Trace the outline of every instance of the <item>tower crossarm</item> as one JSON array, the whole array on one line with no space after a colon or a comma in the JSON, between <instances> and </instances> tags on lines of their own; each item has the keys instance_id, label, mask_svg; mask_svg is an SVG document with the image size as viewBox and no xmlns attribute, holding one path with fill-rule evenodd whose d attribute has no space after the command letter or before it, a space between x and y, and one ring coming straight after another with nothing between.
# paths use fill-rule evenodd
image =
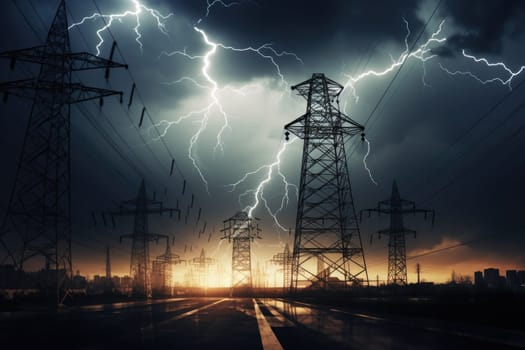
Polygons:
<instances>
[{"instance_id":1,"label":"tower crossarm","mask_svg":"<svg viewBox=\"0 0 525 350\"><path fill-rule=\"evenodd\" d=\"M128 65L126 64L119 63L109 59L105 59L86 52L70 53L54 53L44 45L27 48L2 52L0 54L0 58L10 59L10 67L12 70L15 66L17 61L39 64L59 68L62 64L62 60L65 59L70 61L72 71L81 71L97 69L123 68L128 69Z\"/></svg>"},{"instance_id":2,"label":"tower crossarm","mask_svg":"<svg viewBox=\"0 0 525 350\"><path fill-rule=\"evenodd\" d=\"M275 255L274 255L270 261L270 263L274 264L275 265L283 265L287 263L287 259L291 261L291 257L288 256L288 257L283 253L279 253Z\"/></svg>"},{"instance_id":3,"label":"tower crossarm","mask_svg":"<svg viewBox=\"0 0 525 350\"><path fill-rule=\"evenodd\" d=\"M332 101L339 97L344 88L341 84L338 83L331 79L324 77L324 74L318 73L314 73L312 78L313 79L308 79L291 87L291 90L296 91L299 95L304 97L309 102L309 94L311 87L311 81L318 76L323 76L323 83L325 86Z\"/></svg>"},{"instance_id":4,"label":"tower crossarm","mask_svg":"<svg viewBox=\"0 0 525 350\"><path fill-rule=\"evenodd\" d=\"M166 248L164 253L163 254L156 257L156 260L165 263L174 265L176 264L180 264L184 261L182 260L181 260L179 255L171 252L170 239L171 238L167 235L162 234L160 238L166 240Z\"/></svg>"},{"instance_id":5,"label":"tower crossarm","mask_svg":"<svg viewBox=\"0 0 525 350\"><path fill-rule=\"evenodd\" d=\"M128 69L128 65L116 62L112 60L102 58L86 52L82 52L78 53L72 53L68 56L72 61L73 66L72 67L72 71L81 71L97 69L122 68Z\"/></svg>"},{"instance_id":6,"label":"tower crossarm","mask_svg":"<svg viewBox=\"0 0 525 350\"><path fill-rule=\"evenodd\" d=\"M260 235L261 231L262 231L258 224L259 218L255 217L248 217L246 213L242 212L238 212L234 217L223 221L224 228L219 231L223 233L223 236L219 239L228 239L229 242L234 239L248 239L254 242L255 238L262 239Z\"/></svg>"},{"instance_id":7,"label":"tower crossarm","mask_svg":"<svg viewBox=\"0 0 525 350\"><path fill-rule=\"evenodd\" d=\"M377 208L362 209L360 212L360 221L362 221L363 215L363 213L367 213L369 218L370 217L372 213L377 213L378 215L383 214L390 214L391 212L392 211L388 208L385 208L379 205Z\"/></svg>"},{"instance_id":8,"label":"tower crossarm","mask_svg":"<svg viewBox=\"0 0 525 350\"><path fill-rule=\"evenodd\" d=\"M417 232L414 230L413 230L403 227L403 229L393 233L399 233L407 235L413 235L415 239ZM387 229L378 230L377 232L379 237L380 236L385 235L386 236L390 235L392 233L392 229L391 228L387 228Z\"/></svg>"},{"instance_id":9,"label":"tower crossarm","mask_svg":"<svg viewBox=\"0 0 525 350\"><path fill-rule=\"evenodd\" d=\"M428 215L431 215L431 222L432 226L434 226L435 220L435 210L425 209L418 209L414 208L411 210L405 212L408 213L413 213L414 215L417 213L423 213L424 215L425 220L427 219Z\"/></svg>"},{"instance_id":10,"label":"tower crossarm","mask_svg":"<svg viewBox=\"0 0 525 350\"><path fill-rule=\"evenodd\" d=\"M71 104L82 102L95 99L98 99L115 95L120 95L120 103L122 103L123 92L119 91L87 86L79 83L73 83L65 87L71 90L71 98L68 102Z\"/></svg>"},{"instance_id":11,"label":"tower crossarm","mask_svg":"<svg viewBox=\"0 0 525 350\"><path fill-rule=\"evenodd\" d=\"M192 259L192 264L195 265L204 266L213 264L214 262L213 258L206 258L202 259L199 257L197 257Z\"/></svg>"},{"instance_id":12,"label":"tower crossarm","mask_svg":"<svg viewBox=\"0 0 525 350\"><path fill-rule=\"evenodd\" d=\"M418 209L413 206L406 208L393 208L386 204L386 203L382 205L382 203L387 201L383 201L379 203L377 208L362 209L360 212L360 221L362 221L363 213L368 213L368 217L370 217L372 213L377 213L378 215L385 214L389 215L395 213L402 215L407 214L411 214L424 213L425 221L430 214L431 216L432 227L435 222L435 210L425 209ZM410 233L413 233L410 229ZM414 203L413 201L409 203Z\"/></svg>"},{"instance_id":13,"label":"tower crossarm","mask_svg":"<svg viewBox=\"0 0 525 350\"><path fill-rule=\"evenodd\" d=\"M364 126L358 123L340 111L339 104L339 96L343 90L343 86L319 73L314 73L312 78L293 86L290 88L308 101L307 110L305 114L284 126L285 130L292 133L303 140L306 136L311 139L331 139L334 134L340 134L351 137L364 131Z\"/></svg>"},{"instance_id":14,"label":"tower crossarm","mask_svg":"<svg viewBox=\"0 0 525 350\"><path fill-rule=\"evenodd\" d=\"M0 52L0 58L9 59L11 63L9 68L14 69L17 61L44 64L44 56L46 48L46 45L42 45L33 47L14 50Z\"/></svg>"},{"instance_id":15,"label":"tower crossarm","mask_svg":"<svg viewBox=\"0 0 525 350\"><path fill-rule=\"evenodd\" d=\"M307 134L311 138L320 139L332 137L334 133L341 133L345 136L350 137L358 134L364 132L364 127L345 115L340 113L339 117L341 122L334 125L327 125L319 123L311 123L307 126L305 124L308 114L306 114L289 123L284 126L285 129L303 140Z\"/></svg>"},{"instance_id":16,"label":"tower crossarm","mask_svg":"<svg viewBox=\"0 0 525 350\"><path fill-rule=\"evenodd\" d=\"M8 95L12 95L23 98L30 99L34 99L35 95L38 91L42 91L60 94L68 97L62 102L65 104L72 104L85 101L107 97L114 95L119 95L122 102L123 93L119 91L87 86L79 83L61 84L60 85L53 81L34 79L26 79L1 83L0 84L0 93L4 93L4 102Z\"/></svg>"}]
</instances>

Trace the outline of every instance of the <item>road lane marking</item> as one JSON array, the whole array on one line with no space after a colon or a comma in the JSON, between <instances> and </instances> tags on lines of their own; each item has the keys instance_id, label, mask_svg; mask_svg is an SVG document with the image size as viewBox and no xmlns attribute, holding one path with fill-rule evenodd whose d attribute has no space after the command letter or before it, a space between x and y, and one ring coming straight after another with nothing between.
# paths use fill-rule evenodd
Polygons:
<instances>
[{"instance_id":1,"label":"road lane marking","mask_svg":"<svg viewBox=\"0 0 525 350\"><path fill-rule=\"evenodd\" d=\"M283 350L283 348L275 335L263 314L260 309L256 300L252 298L256 314L256 317L262 344L264 350Z\"/></svg>"},{"instance_id":2,"label":"road lane marking","mask_svg":"<svg viewBox=\"0 0 525 350\"><path fill-rule=\"evenodd\" d=\"M274 323L278 323L280 324L273 326L272 324L272 327L293 327L294 325L292 321L291 321L278 311L274 306L264 302L264 300L263 299L263 303L272 315L275 320L277 320L278 321Z\"/></svg>"},{"instance_id":3,"label":"road lane marking","mask_svg":"<svg viewBox=\"0 0 525 350\"><path fill-rule=\"evenodd\" d=\"M70 310L75 310L96 312L101 311L119 310L127 308L144 307L160 304L186 300L188 298L168 298L170 299L151 300L143 301L121 302L112 303L104 304L98 304L86 305L75 307L71 307Z\"/></svg>"},{"instance_id":4,"label":"road lane marking","mask_svg":"<svg viewBox=\"0 0 525 350\"><path fill-rule=\"evenodd\" d=\"M390 322L387 319L379 317L369 315L360 313L355 313L342 310L334 308L330 308L329 311L347 314L352 316L366 319L376 321Z\"/></svg>"},{"instance_id":5,"label":"road lane marking","mask_svg":"<svg viewBox=\"0 0 525 350\"><path fill-rule=\"evenodd\" d=\"M165 322L172 321L180 320L181 319L195 314L206 309L218 304L224 301L228 300L228 298L224 298L209 304L208 304L199 308L195 309L192 310L176 316Z\"/></svg>"},{"instance_id":6,"label":"road lane marking","mask_svg":"<svg viewBox=\"0 0 525 350\"><path fill-rule=\"evenodd\" d=\"M154 323L156 324L151 323L147 326L146 327L142 327L142 331L144 331L148 332L153 330L160 325L163 325L170 322L179 320L192 315L218 304L229 299L225 298L214 302L210 304L205 305L199 308L193 309L184 313L165 320Z\"/></svg>"},{"instance_id":7,"label":"road lane marking","mask_svg":"<svg viewBox=\"0 0 525 350\"><path fill-rule=\"evenodd\" d=\"M349 315L374 321L391 322L393 321L387 319L375 316L359 313L355 313L335 308L329 308L328 311L329 311L346 314ZM310 304L310 303L301 302L293 300L279 299L283 302L287 302L293 304L293 303L305 306L311 309L317 309L322 311L326 309L319 305Z\"/></svg>"}]
</instances>

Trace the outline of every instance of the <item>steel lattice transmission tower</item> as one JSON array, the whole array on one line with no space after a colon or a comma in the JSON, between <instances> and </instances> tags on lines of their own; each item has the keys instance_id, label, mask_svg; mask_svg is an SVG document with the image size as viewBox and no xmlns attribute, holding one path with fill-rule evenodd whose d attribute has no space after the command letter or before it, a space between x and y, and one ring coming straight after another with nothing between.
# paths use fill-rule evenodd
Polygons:
<instances>
[{"instance_id":1,"label":"steel lattice transmission tower","mask_svg":"<svg viewBox=\"0 0 525 350\"><path fill-rule=\"evenodd\" d=\"M16 60L40 65L39 77L1 83L0 90L6 101L9 94L33 100L15 180L10 196L8 208L0 229L0 243L6 254L3 261L10 260L20 270L32 265L42 256L51 263L56 273L56 287L58 303L68 287L64 284L72 275L71 248L71 165L70 140L71 134L70 105L75 103L117 94L122 98L122 92L86 86L81 83L72 81L72 74L77 71L84 71L94 69L106 69L106 80L109 76L109 69L127 66L83 52L79 53L71 52L65 1L61 0L44 44L40 46L0 53L0 57L11 59L11 68L15 67Z\"/></svg>"},{"instance_id":2,"label":"steel lattice transmission tower","mask_svg":"<svg viewBox=\"0 0 525 350\"><path fill-rule=\"evenodd\" d=\"M166 239L166 248L164 253L156 257L152 265L152 294L156 292L161 295L172 295L173 281L173 267L178 264L181 264L185 260L181 260L179 255L173 253L171 250L170 238L166 235L158 235ZM173 239L171 243L173 244Z\"/></svg>"},{"instance_id":3,"label":"steel lattice transmission tower","mask_svg":"<svg viewBox=\"0 0 525 350\"><path fill-rule=\"evenodd\" d=\"M246 212L238 212L229 219L223 221L224 227L221 231L223 235L222 239L228 239L229 242L233 242L232 259L232 290L236 288L243 288L252 289L251 251L251 243L257 238L261 239L260 234L261 230L258 225L259 218L249 217Z\"/></svg>"},{"instance_id":4,"label":"steel lattice transmission tower","mask_svg":"<svg viewBox=\"0 0 525 350\"><path fill-rule=\"evenodd\" d=\"M146 193L146 189L144 179L142 181L136 198L121 202L119 209L109 213L110 215L129 216L134 216L134 226L132 234L122 235L120 239L128 238L132 240L132 248L130 268L130 272L133 279L132 292L133 295L144 297L151 297L152 293L151 284L151 272L149 252L149 243L153 241L157 242L161 239L166 238L166 235L154 234L149 231L148 218L149 214L161 214L165 212L169 212L171 218L174 212L180 213L180 208L164 208L162 202L147 198Z\"/></svg>"},{"instance_id":5,"label":"steel lattice transmission tower","mask_svg":"<svg viewBox=\"0 0 525 350\"><path fill-rule=\"evenodd\" d=\"M105 291L105 293L109 293L113 292L113 288L114 288L111 271L110 249L108 245L106 248L106 264L105 283L104 287Z\"/></svg>"},{"instance_id":6,"label":"steel lattice transmission tower","mask_svg":"<svg viewBox=\"0 0 525 350\"><path fill-rule=\"evenodd\" d=\"M368 211L369 217L372 212L380 214L390 214L390 227L386 229L378 231L378 235L388 235L389 239L388 246L388 273L387 284L400 285L407 285L406 249L405 234L411 234L416 235L416 231L411 230L404 227L403 219L403 215L408 214L424 213L426 220L427 214L432 213L432 226L434 222L435 214L434 210L421 209L417 209L413 201L406 200L401 198L396 181L394 180L392 188L392 193L390 198L379 202L377 208L361 210L361 214Z\"/></svg>"},{"instance_id":7,"label":"steel lattice transmission tower","mask_svg":"<svg viewBox=\"0 0 525 350\"><path fill-rule=\"evenodd\" d=\"M198 281L197 285L204 288L207 288L209 266L215 262L213 258L206 257L204 249L201 250L199 257L195 257L190 261L197 271Z\"/></svg>"},{"instance_id":8,"label":"steel lattice transmission tower","mask_svg":"<svg viewBox=\"0 0 525 350\"><path fill-rule=\"evenodd\" d=\"M345 144L348 139L361 133L363 139L364 127L354 121L340 111L338 98L343 89L341 85L327 78L322 73L314 73L312 78L292 87L296 91L307 100L307 109L305 114L285 126L287 139L290 132L304 141L292 264L292 276L291 289L296 292L299 284L314 286L345 288L351 284L359 284L363 280L368 281L366 265L355 208L353 200L345 150ZM325 263L328 273L315 274L315 256Z\"/></svg>"},{"instance_id":9,"label":"steel lattice transmission tower","mask_svg":"<svg viewBox=\"0 0 525 350\"><path fill-rule=\"evenodd\" d=\"M286 243L285 247L283 252L275 255L273 257L270 261L272 263L279 266L282 266L283 278L283 293L287 293L289 291L291 284L292 262L292 255L290 251L288 243Z\"/></svg>"}]
</instances>

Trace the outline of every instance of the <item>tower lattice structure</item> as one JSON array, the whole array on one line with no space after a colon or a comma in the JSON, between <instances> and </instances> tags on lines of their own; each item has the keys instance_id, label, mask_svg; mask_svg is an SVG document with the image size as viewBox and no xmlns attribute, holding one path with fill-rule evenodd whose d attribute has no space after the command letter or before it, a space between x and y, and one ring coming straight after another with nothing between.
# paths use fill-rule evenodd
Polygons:
<instances>
[{"instance_id":1,"label":"tower lattice structure","mask_svg":"<svg viewBox=\"0 0 525 350\"><path fill-rule=\"evenodd\" d=\"M166 239L166 248L163 254L156 257L153 262L152 269L153 276L152 279L152 290L157 292L162 295L171 295L173 286L173 269L175 265L180 264L185 260L181 260L179 255L172 252L171 250L170 237L166 235L159 235ZM155 278L157 283L153 283Z\"/></svg>"},{"instance_id":2,"label":"tower lattice structure","mask_svg":"<svg viewBox=\"0 0 525 350\"><path fill-rule=\"evenodd\" d=\"M287 293L290 289L291 284L292 262L292 255L290 251L288 243L286 243L283 252L277 254L273 256L270 262L276 265L281 267L283 275L283 293Z\"/></svg>"},{"instance_id":3,"label":"tower lattice structure","mask_svg":"<svg viewBox=\"0 0 525 350\"><path fill-rule=\"evenodd\" d=\"M143 179L136 198L121 202L118 210L108 213L113 216L134 216L134 227L132 233L120 237L121 243L123 239L131 239L132 243L132 247L130 267L130 273L133 279L132 286L132 294L136 296L145 297L152 297L151 276L151 272L149 248L150 242L156 242L167 237L166 235L152 233L149 231L148 218L150 214L161 214L165 212L169 212L171 218L174 212L180 213L180 208L163 208L163 202L147 198L146 187Z\"/></svg>"},{"instance_id":4,"label":"tower lattice structure","mask_svg":"<svg viewBox=\"0 0 525 350\"><path fill-rule=\"evenodd\" d=\"M403 217L406 214L424 213L425 219L429 213L432 214L432 225L434 222L435 212L432 210L416 208L415 202L407 200L401 198L395 179L392 186L392 193L390 198L379 202L377 208L361 210L361 214L366 211L369 215L373 212L379 214L386 214L390 215L390 227L386 229L378 231L379 236L384 235L388 235L388 273L387 284L407 286L406 244L405 239L405 235L410 234L416 235L416 231L408 229L404 226Z\"/></svg>"},{"instance_id":5,"label":"tower lattice structure","mask_svg":"<svg viewBox=\"0 0 525 350\"><path fill-rule=\"evenodd\" d=\"M214 263L214 259L206 256L204 249L201 249L200 255L192 259L191 262L197 273L197 282L198 286L206 288L208 283L208 274L209 266Z\"/></svg>"},{"instance_id":6,"label":"tower lattice structure","mask_svg":"<svg viewBox=\"0 0 525 350\"><path fill-rule=\"evenodd\" d=\"M309 79L291 88L307 100L307 109L305 114L285 126L287 139L291 133L304 140L298 203L292 262L291 290L296 292L300 285L313 287L317 286L343 288L368 280L366 264L356 212L353 199L345 150L345 143L352 137L361 133L363 139L364 127L351 119L340 111L338 98L344 87L320 73L316 73ZM315 273L315 257L324 262L327 273L319 274Z\"/></svg>"},{"instance_id":7,"label":"tower lattice structure","mask_svg":"<svg viewBox=\"0 0 525 350\"><path fill-rule=\"evenodd\" d=\"M110 250L110 246L106 246L106 266L105 271L106 269L105 276L105 283L104 288L106 293L110 293L112 292L114 287L112 278L111 269Z\"/></svg>"},{"instance_id":8,"label":"tower lattice structure","mask_svg":"<svg viewBox=\"0 0 525 350\"><path fill-rule=\"evenodd\" d=\"M245 288L252 289L251 249L251 243L257 238L261 239L260 234L261 230L258 225L259 218L249 217L247 213L243 211L237 213L229 219L223 221L224 227L221 231L223 235L222 239L228 239L228 241L233 243L232 258L232 284L231 282L232 291L237 288Z\"/></svg>"},{"instance_id":9,"label":"tower lattice structure","mask_svg":"<svg viewBox=\"0 0 525 350\"><path fill-rule=\"evenodd\" d=\"M61 0L43 45L0 53L0 57L10 59L12 70L18 61L41 65L38 76L26 79L7 82L0 84L0 90L6 102L8 94L33 100L15 179L11 192L7 211L0 229L0 246L4 254L0 258L0 263L9 261L20 270L33 267L39 259L48 261L55 272L56 285L49 290L55 290L58 303L67 293L67 282L72 276L71 243L71 132L70 106L76 103L118 94L122 98L122 92L87 86L79 82L73 82L72 76L75 72L96 69L106 69L106 80L109 76L109 69L127 66L83 52L71 52L65 1Z\"/></svg>"}]
</instances>

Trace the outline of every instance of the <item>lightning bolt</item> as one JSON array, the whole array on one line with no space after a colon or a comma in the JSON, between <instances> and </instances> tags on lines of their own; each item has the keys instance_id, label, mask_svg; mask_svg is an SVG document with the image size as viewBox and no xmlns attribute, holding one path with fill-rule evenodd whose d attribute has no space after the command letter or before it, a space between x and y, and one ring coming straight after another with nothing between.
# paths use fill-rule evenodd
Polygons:
<instances>
[{"instance_id":1,"label":"lightning bolt","mask_svg":"<svg viewBox=\"0 0 525 350\"><path fill-rule=\"evenodd\" d=\"M294 53L286 51L277 51L270 42L257 47L250 46L239 48L212 41L204 30L197 26L203 19L199 19L193 29L200 35L204 43L209 49L202 55L191 55L186 50L169 52L163 51L160 56L169 56L179 55L191 60L197 60L202 61L201 74L205 81L204 83L192 77L182 77L175 81L163 84L171 84L190 83L200 89L208 91L211 102L202 108L177 117L173 121L163 120L157 124L148 128L147 133L153 141L157 141L166 135L170 127L186 120L201 116L197 121L199 129L191 136L188 148L188 156L209 193L209 184L194 155L194 147L207 127L211 116L216 112L223 122L217 133L215 145L213 149L214 156L217 150L224 154L223 134L230 128L228 116L219 98L221 92L228 90L243 96L262 87L253 84L244 86L239 89L227 85L221 88L210 72L213 57L219 49L242 53L251 53L259 56L270 63L275 69L280 85L285 91L288 85L277 60L285 56L291 57L303 65L302 60ZM165 23L173 14L162 15L158 10L146 6L138 0L130 0L133 8L120 13L104 14L97 12L69 26L69 29L82 25L89 21L104 19L104 25L95 32L99 40L96 46L97 55L100 55L100 50L104 42L104 34L117 21L121 23L127 17L134 18L136 24L133 30L136 35L135 39L141 50L143 48L141 28L141 17L145 12L155 19L158 29L165 35L169 35L166 29ZM204 17L208 17L213 7L220 6L227 8L240 4L240 2L226 2L222 0L207 0ZM154 135L155 126L161 130L160 135Z\"/></svg>"},{"instance_id":2,"label":"lightning bolt","mask_svg":"<svg viewBox=\"0 0 525 350\"><path fill-rule=\"evenodd\" d=\"M247 212L249 217L253 217L253 212L259 205L262 202L270 216L272 217L277 227L284 231L289 231L278 221L278 215L290 201L289 193L289 189L293 188L297 197L298 197L298 189L296 185L288 182L280 167L282 154L284 153L288 145L296 141L299 138L293 138L288 142L284 141L276 154L275 159L272 163L263 165L253 171L248 172L239 180L225 186L230 187L230 192L234 192L238 186L245 182L250 176L262 173L266 174L262 181L260 181L256 187L248 190L239 195L239 203L242 208L242 199L248 195L252 195L252 204L244 206L243 211ZM273 211L264 195L264 190L267 185L272 182L274 172L276 173L283 183L284 191L280 201L280 207Z\"/></svg>"},{"instance_id":3,"label":"lightning bolt","mask_svg":"<svg viewBox=\"0 0 525 350\"><path fill-rule=\"evenodd\" d=\"M422 82L424 86L429 86L426 82L426 67L424 63L438 56L432 53L432 49L437 45L440 45L446 42L447 38L442 35L444 20L441 21L437 28L423 44L411 51L409 45L408 40L411 34L410 26L407 20L403 18L406 29L406 34L404 40L404 49L396 59L390 54L391 65L381 70L376 70L372 69L355 76L343 74L348 80L344 85L344 89L350 92L356 104L359 100L359 95L357 89L357 84L366 78L375 77L380 77L388 74L392 72L397 68L401 67L409 59L415 59L421 61L423 65L423 71ZM371 181L377 186L378 184L374 178L370 169L367 164L367 159L370 154L371 149L369 139L363 138L367 145L367 150L363 158L363 165L368 174ZM348 100L344 102L343 109L346 112Z\"/></svg>"},{"instance_id":4,"label":"lightning bolt","mask_svg":"<svg viewBox=\"0 0 525 350\"><path fill-rule=\"evenodd\" d=\"M207 106L200 110L191 112L178 118L173 121L162 120L156 126L163 128L161 135L153 139L155 140L164 137L171 126L178 124L182 121L196 115L202 115L199 127L195 134L191 137L188 151L188 155L194 167L197 171L207 190L209 193L209 185L207 180L194 157L193 150L196 143L207 126L211 113L216 109L222 120L222 125L217 133L215 145L213 149L214 155L218 150L224 155L223 133L230 128L228 116L221 102L218 94L223 91L230 90L243 96L256 89L262 88L258 85L254 84L246 85L239 89L236 89L227 85L220 89L218 82L210 75L209 70L212 64L212 59L219 48L225 50L243 53L250 52L258 55L269 62L273 65L282 87L285 88L289 86L285 79L280 67L275 59L285 56L290 56L302 64L303 62L295 53L284 51L278 51L273 48L271 44L266 43L258 47L251 47L239 48L212 41L204 30L195 25L194 30L199 33L203 41L210 49L203 55L193 55L188 53L186 49L169 52L163 51L160 55L169 57L177 55L182 56L190 60L202 60L201 74L206 81L206 84L202 84L192 77L183 77L173 82L165 84L178 84L184 82L189 82L197 87L208 91L211 101ZM149 132L152 132L155 126L150 126ZM215 3L208 2L209 5Z\"/></svg>"},{"instance_id":5,"label":"lightning bolt","mask_svg":"<svg viewBox=\"0 0 525 350\"><path fill-rule=\"evenodd\" d=\"M497 82L503 85L507 85L512 91L512 82L515 77L519 75L525 70L525 66L521 66L517 71L512 71L506 64L502 62L498 62L494 63L490 62L485 58L479 58L472 55L466 53L465 49L463 49L462 54L464 57L473 61L476 63L480 63L484 64L487 68L494 68L494 67L503 69L509 76L506 78L496 77L487 79L483 79L479 77L475 74L469 71L458 71L460 70L453 71L449 70L440 63L439 65L442 70L451 75L459 75L468 76L474 79L480 83L484 85Z\"/></svg>"},{"instance_id":6,"label":"lightning bolt","mask_svg":"<svg viewBox=\"0 0 525 350\"><path fill-rule=\"evenodd\" d=\"M207 6L206 10L205 17L208 17L210 13L212 7L213 7L217 4L218 4L226 8L241 4L239 2L235 2L225 3L224 1L220 0L212 0L214 1L207 0ZM200 19L198 23L200 23L201 20Z\"/></svg>"},{"instance_id":7,"label":"lightning bolt","mask_svg":"<svg viewBox=\"0 0 525 350\"><path fill-rule=\"evenodd\" d=\"M138 0L128 0L133 4L134 10L128 10L121 13L111 14L103 14L96 12L89 16L84 17L78 22L72 24L67 28L70 30L75 27L82 25L87 21L93 21L97 19L104 19L104 25L97 30L96 34L99 40L96 46L96 55L100 56L100 50L105 41L104 40L103 34L110 29L116 19L120 24L127 17L134 17L136 25L133 28L135 35L135 40L139 46L142 53L143 48L141 26L141 15L148 13L156 22L158 30L164 35L169 36L165 26L165 22L174 15L170 13L166 15L161 14L158 10L147 7Z\"/></svg>"},{"instance_id":8,"label":"lightning bolt","mask_svg":"<svg viewBox=\"0 0 525 350\"><path fill-rule=\"evenodd\" d=\"M215 43L210 41L206 33L201 29L197 27L193 29L201 34L206 44L212 47L211 51L215 52L218 47L225 50L244 53L249 52L253 53L270 62L274 67L278 76L279 76L280 84L286 89L289 85L285 79L280 67L275 58L281 58L284 56L289 56L291 57L301 64L304 64L303 60L295 53L287 51L277 51L271 43L265 43L257 47L250 46L243 48L238 48L220 43ZM202 56L188 54L185 48L183 51L173 51L171 52L163 51L160 56L166 56L170 57L176 55L181 55L191 60L204 59L204 64L210 64L209 59L209 54ZM216 85L216 82L212 83Z\"/></svg>"},{"instance_id":9,"label":"lightning bolt","mask_svg":"<svg viewBox=\"0 0 525 350\"><path fill-rule=\"evenodd\" d=\"M368 173L370 179L377 187L378 185L378 184L374 178L371 171L368 166L367 163L367 157L369 156L371 147L370 144L369 140L366 138L364 138L365 143L366 141L367 147L367 151L363 159L363 164L365 168L365 169Z\"/></svg>"},{"instance_id":10,"label":"lightning bolt","mask_svg":"<svg viewBox=\"0 0 525 350\"><path fill-rule=\"evenodd\" d=\"M426 83L426 62L438 56L438 55L432 52L436 45L441 45L447 41L447 37L442 34L443 28L445 21L441 21L438 27L430 36L426 41L415 50L411 51L409 47L408 40L411 34L409 23L403 18L406 27L407 33L404 40L405 48L396 60L391 55L392 64L382 70L368 70L356 76L352 76L347 74L342 74L348 79L344 87L349 90L356 104L360 99L357 91L356 84L366 78L383 76L390 73L402 65L410 58L416 59L422 62L423 68L422 82L425 87L431 86ZM454 76L459 75L471 77L483 85L491 83L499 83L507 86L512 90L512 82L515 77L519 75L525 70L525 66L522 66L518 69L514 71L507 66L504 62L491 62L487 59L483 57L479 58L469 54L463 48L462 53L463 57L478 64L482 64L488 68L497 68L501 69L506 73L505 77L495 77L487 79L483 79L470 71L452 71L443 66L440 62L439 67L448 74ZM367 151L363 159L363 164L372 182L377 185L377 183L373 177L371 172L367 165L366 160L370 153L370 143L366 138L367 147ZM343 109L346 112L347 101L345 101Z\"/></svg>"},{"instance_id":11,"label":"lightning bolt","mask_svg":"<svg viewBox=\"0 0 525 350\"><path fill-rule=\"evenodd\" d=\"M246 196L251 195L253 199L253 205L247 205L244 209L251 216L254 211L262 201L267 211L272 217L276 225L282 230L287 231L280 223L277 217L278 213L289 203L289 187L294 187L298 196L298 190L296 186L288 182L280 170L280 161L281 156L285 150L287 144L283 142L283 145L277 154L273 163L262 166L253 171L247 173L238 181L229 185L232 192L236 190L237 186L246 181L248 177L259 173L265 170L266 176L255 188L249 189L242 193L239 197L239 202L242 207L242 199ZM376 70L370 70L357 76L345 75L348 79L343 88L349 88L357 104L359 97L357 93L356 84L360 81L371 76L379 77L388 74L405 63L408 58L414 58L419 60L424 63L438 55L431 53L433 44L443 44L447 39L441 35L444 21L440 23L437 30L431 35L429 39L415 50L411 52L409 47L408 40L411 34L408 22L403 18L407 29L407 33L405 37L405 49L396 60L391 55L392 65L380 71ZM271 182L275 166L277 172L283 182L285 190L282 197L280 206L276 211L272 211L264 195L264 188ZM365 138L367 145L367 151L363 159L363 164L372 182L376 185L379 185L374 178L370 169L367 164L367 159L370 153L370 141ZM423 76L423 83L427 85L424 78Z\"/></svg>"},{"instance_id":12,"label":"lightning bolt","mask_svg":"<svg viewBox=\"0 0 525 350\"><path fill-rule=\"evenodd\" d=\"M411 52L408 41L411 34L410 26L407 20L403 18L406 29L406 34L404 40L404 50L396 59L390 54L391 65L381 70L368 70L356 76L342 74L348 79L344 85L344 89L350 92L356 104L359 102L359 96L356 85L361 81L370 77L378 77L386 75L392 72L397 68L402 66L407 60L412 58L421 61L423 65L423 71L422 82L424 86L430 86L425 82L426 72L426 68L425 63L429 60L434 58L438 55L432 53L432 48L436 45L443 44L448 39L441 34L443 29L444 20L441 21L438 27L425 42L416 49ZM365 138L364 140L367 144L367 151L363 158L363 165L368 174L371 181L376 185L378 185L373 176L370 169L367 164L367 159L370 153L370 144L369 140ZM343 111L346 112L348 102L346 99L343 105Z\"/></svg>"},{"instance_id":13,"label":"lightning bolt","mask_svg":"<svg viewBox=\"0 0 525 350\"><path fill-rule=\"evenodd\" d=\"M357 103L359 99L359 96L357 92L356 84L362 80L371 76L376 77L387 75L405 63L408 59L413 58L419 60L424 63L431 59L437 57L437 54L432 54L433 45L442 44L448 39L441 35L445 20L441 21L436 31L432 33L430 37L421 45L415 50L411 52L409 47L408 40L411 34L410 26L407 20L403 18L406 27L407 33L404 40L405 46L405 50L399 55L397 59L391 56L392 64L383 70L369 70L356 76L352 76L347 74L342 74L348 79L344 86L345 89L349 89L351 92L355 102ZM344 110L346 110L346 106L345 104Z\"/></svg>"}]
</instances>

